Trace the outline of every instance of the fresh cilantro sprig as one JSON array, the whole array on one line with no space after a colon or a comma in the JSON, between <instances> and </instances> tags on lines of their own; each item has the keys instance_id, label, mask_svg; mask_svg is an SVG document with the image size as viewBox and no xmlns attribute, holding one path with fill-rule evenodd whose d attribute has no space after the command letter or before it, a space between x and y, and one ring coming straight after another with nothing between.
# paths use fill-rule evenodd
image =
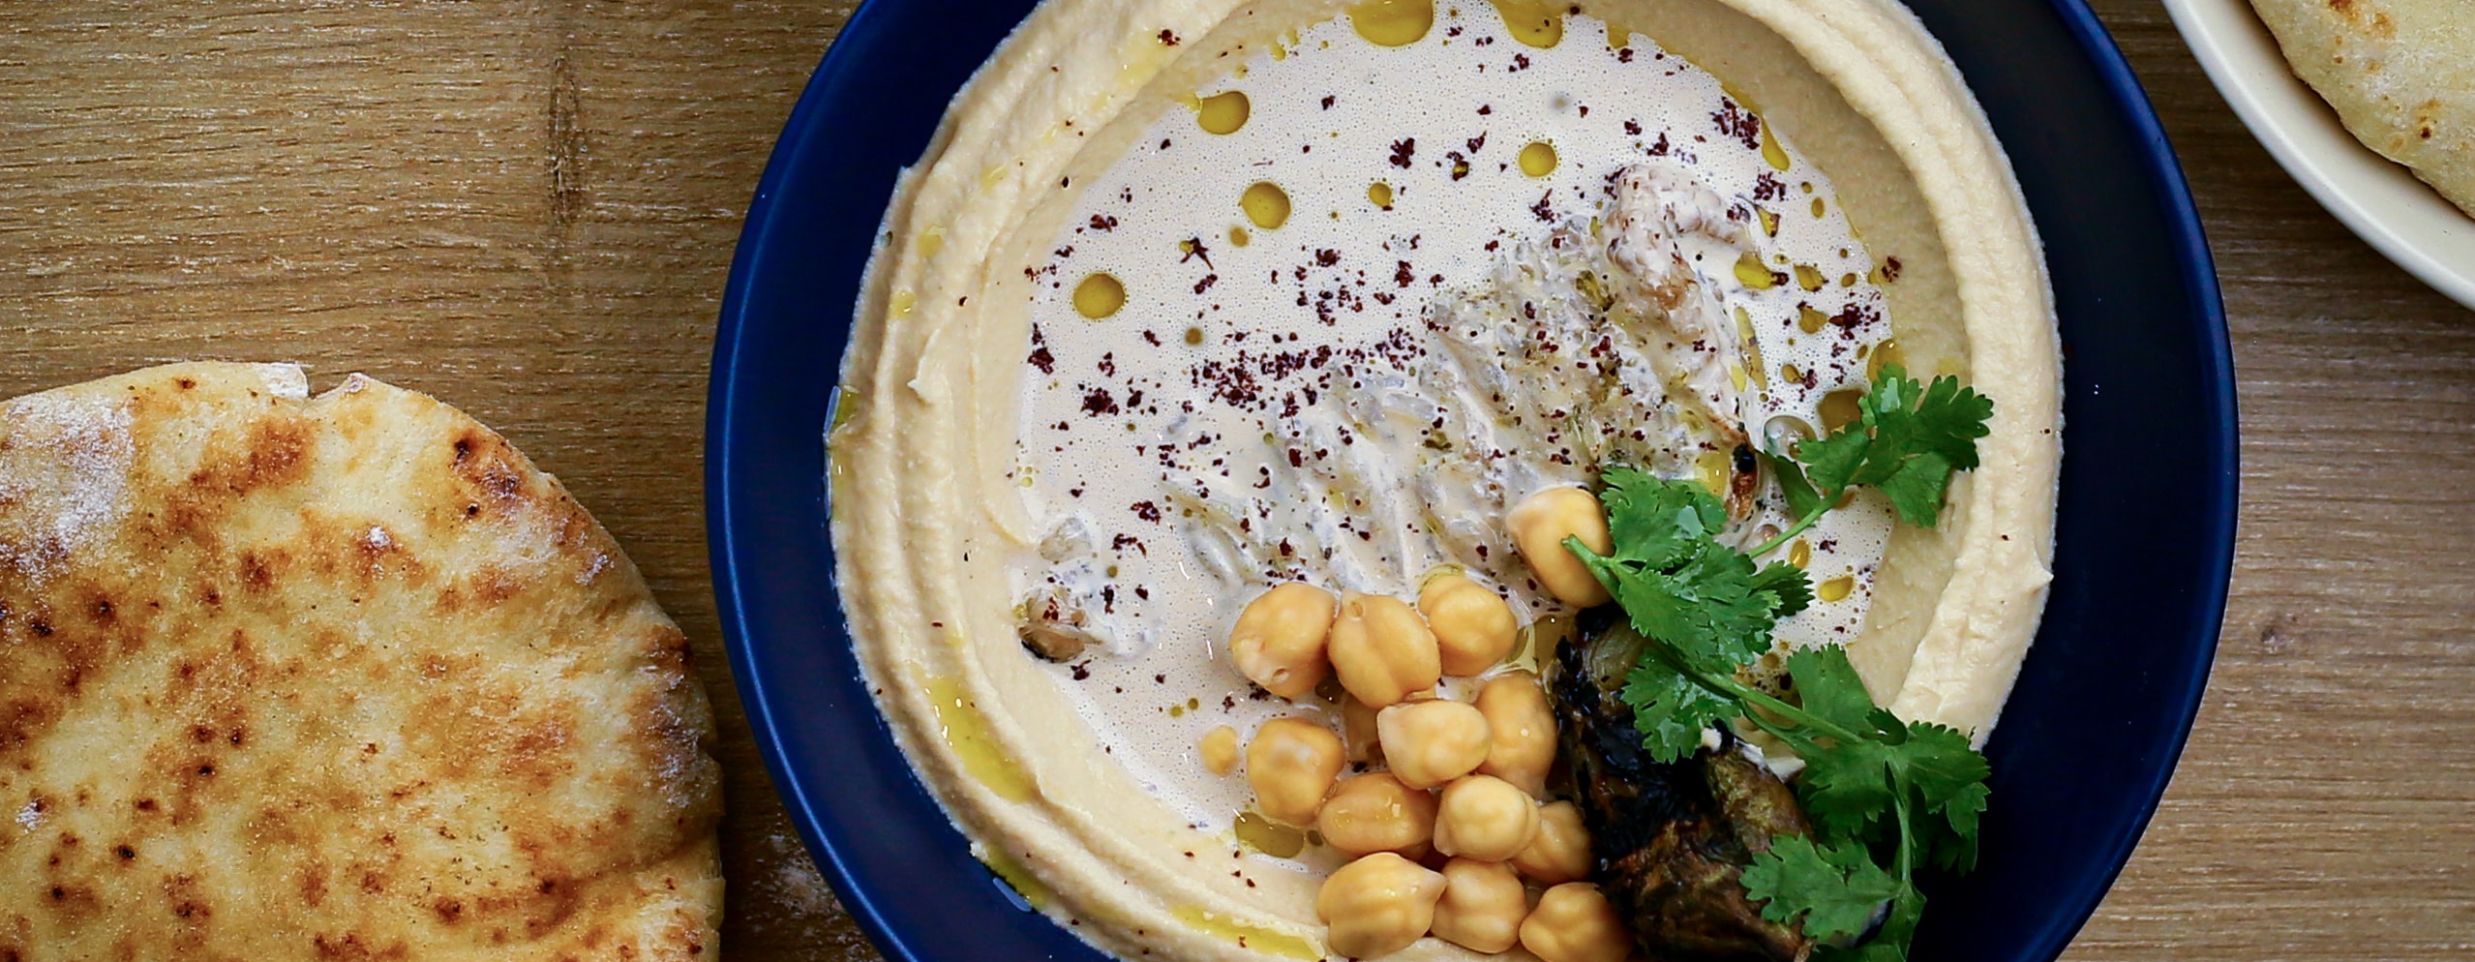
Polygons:
<instances>
[{"instance_id":1,"label":"fresh cilantro sprig","mask_svg":"<svg viewBox=\"0 0 2475 962\"><path fill-rule=\"evenodd\" d=\"M1766 458L1797 521L1751 553L1757 557L1788 543L1837 506L1848 491L1858 486L1874 488L1884 495L1902 520L1921 527L1935 527L1954 472L1974 469L1979 463L1975 442L1988 434L1992 400L1946 376L1925 385L1907 377L1901 365L1887 364L1858 402L1859 418L1824 437L1799 443L1792 458L1775 455Z\"/></svg>"},{"instance_id":2,"label":"fresh cilantro sprig","mask_svg":"<svg viewBox=\"0 0 2475 962\"><path fill-rule=\"evenodd\" d=\"M1903 721L1874 703L1842 647L1828 646L1795 652L1786 660L1799 700L1792 704L1741 679L1745 668L1769 650L1775 623L1812 603L1811 589L1800 567L1755 561L1809 529L1858 486L1880 491L1903 521L1927 527L1937 524L1953 473L1977 467L1976 439L1986 436L1992 401L1947 377L1922 385L1891 364L1859 402L1859 419L1769 461L1795 522L1750 553L1720 543L1726 512L1702 486L1611 466L1602 477L1613 551L1601 556L1572 538L1564 542L1609 590L1645 643L1620 692L1653 759L1675 762L1701 749L1704 730L1741 719L1786 743L1806 762L1796 789L1816 830L1813 838L1779 837L1744 870L1743 883L1765 917L1826 943L1875 934L1854 948L1825 947L1824 960L1903 962L1925 902L1913 876L1924 859L1960 871L1974 866L1978 817L1986 810L1988 765L1962 733L1942 725Z\"/></svg>"}]
</instances>

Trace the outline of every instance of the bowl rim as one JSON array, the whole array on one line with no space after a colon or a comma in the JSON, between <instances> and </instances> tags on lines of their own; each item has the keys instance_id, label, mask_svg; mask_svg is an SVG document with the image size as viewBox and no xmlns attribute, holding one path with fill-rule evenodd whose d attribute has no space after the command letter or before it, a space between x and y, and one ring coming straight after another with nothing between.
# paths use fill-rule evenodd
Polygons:
<instances>
[{"instance_id":1,"label":"bowl rim","mask_svg":"<svg viewBox=\"0 0 2475 962\"><path fill-rule=\"evenodd\" d=\"M2223 628L2234 557L2240 486L2239 420L2231 339L2213 257L2187 178L2138 75L2086 0L2048 0L2101 74L2118 111L2147 147L2143 159L2173 228L2185 282L2194 296L2194 320L2206 328L2201 362L2207 386L2207 417L2218 429L2210 442L2209 461L2217 466L2206 529L2204 576L2189 605L2202 636L2192 647L2190 681L2178 695L2177 720L2160 746L2164 760L2133 794L2141 799L2141 812L2106 845L2105 861L2113 866L2073 896L2074 906L2055 914L2032 941L2028 959L2057 959L2099 906L2132 857L2174 776L2201 708Z\"/></svg>"},{"instance_id":2,"label":"bowl rim","mask_svg":"<svg viewBox=\"0 0 2475 962\"><path fill-rule=\"evenodd\" d=\"M2324 208L2382 255L2434 289L2465 306L2475 309L2475 215L2462 211L2404 167L2370 149L2349 132L2324 98L2295 74L2276 39L2247 0L2163 0L2176 29L2220 94L2276 162Z\"/></svg>"},{"instance_id":3,"label":"bowl rim","mask_svg":"<svg viewBox=\"0 0 2475 962\"><path fill-rule=\"evenodd\" d=\"M752 326L747 311L778 212L773 199L791 177L791 163L823 129L815 122L827 89L851 81L851 56L842 56L845 37L868 38L896 0L863 0L830 42L783 127L751 199L721 301L709 377L704 473L708 545L717 613L738 695L769 777L791 823L846 911L887 959L923 962L887 917L818 820L819 801L793 776L765 679L757 672L749 603L739 572L740 543L733 530L756 510L735 501L732 480L740 459L734 441L740 403L762 403L741 393L740 369ZM2235 381L2229 333L2213 262L2187 182L2150 102L2128 62L2085 0L2046 0L2102 78L2116 112L2143 144L2143 172L2159 193L2192 302L2188 321L2199 328L2208 420L2217 427L2206 452L2212 471L2203 566L2188 605L2199 637L2191 647L2190 683L2177 695L2176 722L2157 746L2163 760L2146 783L2131 786L2142 811L2104 845L2108 870L2096 874L2028 942L2028 960L2058 958L2111 888L2152 820L2176 769L2200 708L2221 632L2233 561L2239 482Z\"/></svg>"}]
</instances>

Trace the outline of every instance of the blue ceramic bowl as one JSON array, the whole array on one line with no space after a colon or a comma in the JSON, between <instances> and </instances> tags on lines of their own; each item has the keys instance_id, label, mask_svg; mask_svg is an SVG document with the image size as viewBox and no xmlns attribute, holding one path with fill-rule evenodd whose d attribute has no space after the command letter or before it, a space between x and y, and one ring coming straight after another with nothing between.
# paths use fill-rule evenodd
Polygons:
<instances>
[{"instance_id":1,"label":"blue ceramic bowl","mask_svg":"<svg viewBox=\"0 0 2475 962\"><path fill-rule=\"evenodd\" d=\"M1995 771L1981 867L1963 883L1933 885L1920 959L2043 962L2058 955L2126 862L2168 780L2199 702L2220 625L2236 507L2235 411L2227 334L2207 248L2174 156L2126 63L2080 0L1909 0L1965 73L2009 152L2045 242L2060 316L2068 390L2055 583L2042 629L1989 751ZM863 687L832 585L821 435L862 269L898 168L917 159L951 96L1035 0L872 0L847 23L792 114L751 205L724 302L712 371L706 477L713 569L734 675L774 781L811 852L850 910L889 958L911 962L1101 958L993 880L912 773Z\"/></svg>"}]
</instances>

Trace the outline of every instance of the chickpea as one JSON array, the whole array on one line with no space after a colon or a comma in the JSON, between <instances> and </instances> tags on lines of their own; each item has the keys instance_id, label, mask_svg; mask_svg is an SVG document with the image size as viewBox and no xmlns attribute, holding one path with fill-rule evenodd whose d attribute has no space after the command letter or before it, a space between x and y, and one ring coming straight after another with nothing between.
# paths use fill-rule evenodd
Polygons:
<instances>
[{"instance_id":1,"label":"chickpea","mask_svg":"<svg viewBox=\"0 0 2475 962\"><path fill-rule=\"evenodd\" d=\"M1376 711L1355 698L1344 694L1340 701L1343 736L1349 761L1357 763L1378 764L1383 763L1384 755L1377 730Z\"/></svg>"},{"instance_id":2,"label":"chickpea","mask_svg":"<svg viewBox=\"0 0 2475 962\"><path fill-rule=\"evenodd\" d=\"M1442 792L1435 829L1435 848L1442 854L1498 863L1510 859L1533 841L1539 826L1538 802L1527 793L1502 779L1486 775L1473 775L1455 782Z\"/></svg>"},{"instance_id":3,"label":"chickpea","mask_svg":"<svg viewBox=\"0 0 2475 962\"><path fill-rule=\"evenodd\" d=\"M1585 879L1593 865L1589 836L1578 807L1571 801L1555 801L1542 806L1539 812L1539 828L1529 845L1513 856L1511 863L1523 876L1542 885L1550 886Z\"/></svg>"},{"instance_id":4,"label":"chickpea","mask_svg":"<svg viewBox=\"0 0 2475 962\"><path fill-rule=\"evenodd\" d=\"M1385 851L1413 854L1431 840L1438 806L1435 797L1426 791L1409 788L1388 772L1356 775L1341 781L1324 804L1315 825L1330 846L1353 857Z\"/></svg>"},{"instance_id":5,"label":"chickpea","mask_svg":"<svg viewBox=\"0 0 2475 962\"><path fill-rule=\"evenodd\" d=\"M1603 555L1614 550L1601 502L1587 490L1576 487L1556 487L1533 493L1510 511L1506 520L1515 545L1543 586L1560 600L1576 607L1591 607L1607 603L1611 597L1586 566L1561 543L1568 537L1576 537L1589 549Z\"/></svg>"},{"instance_id":6,"label":"chickpea","mask_svg":"<svg viewBox=\"0 0 2475 962\"><path fill-rule=\"evenodd\" d=\"M1429 930L1446 884L1444 876L1394 853L1378 852L1358 859L1334 872L1322 885L1316 900L1317 917L1329 926L1326 940L1331 951L1345 957L1364 959L1387 955L1412 945Z\"/></svg>"},{"instance_id":7,"label":"chickpea","mask_svg":"<svg viewBox=\"0 0 2475 962\"><path fill-rule=\"evenodd\" d=\"M1270 819L1295 826L1313 825L1323 801L1344 764L1340 738L1322 724L1301 718L1278 718L1262 724L1246 752L1247 777L1257 799L1257 810Z\"/></svg>"},{"instance_id":8,"label":"chickpea","mask_svg":"<svg viewBox=\"0 0 2475 962\"><path fill-rule=\"evenodd\" d=\"M1330 660L1344 687L1366 705L1379 709L1432 690L1441 678L1440 654L1435 637L1413 607L1394 598L1347 593L1341 601L1338 620L1330 634Z\"/></svg>"},{"instance_id":9,"label":"chickpea","mask_svg":"<svg viewBox=\"0 0 2475 962\"><path fill-rule=\"evenodd\" d=\"M1416 605L1439 642L1442 670L1446 675L1471 676L1485 671L1509 655L1516 641L1518 625L1510 606L1501 596L1462 575L1450 574L1429 578L1421 587Z\"/></svg>"},{"instance_id":10,"label":"chickpea","mask_svg":"<svg viewBox=\"0 0 2475 962\"><path fill-rule=\"evenodd\" d=\"M1504 674L1485 683L1474 700L1475 706L1488 720L1491 740L1487 758L1478 771L1504 779L1536 797L1543 794L1547 776L1555 761L1557 744L1556 721L1546 696L1533 673L1522 671Z\"/></svg>"},{"instance_id":11,"label":"chickpea","mask_svg":"<svg viewBox=\"0 0 2475 962\"><path fill-rule=\"evenodd\" d=\"M1203 736L1198 745L1198 753L1205 769L1216 776L1226 776L1235 770L1239 759L1237 735L1234 729L1226 725L1213 727Z\"/></svg>"},{"instance_id":12,"label":"chickpea","mask_svg":"<svg viewBox=\"0 0 2475 962\"><path fill-rule=\"evenodd\" d=\"M1328 673L1327 646L1336 610L1332 594L1307 584L1290 582L1275 586L1244 606L1228 638L1231 661L1244 676L1280 698L1294 699L1313 691Z\"/></svg>"},{"instance_id":13,"label":"chickpea","mask_svg":"<svg viewBox=\"0 0 2475 962\"><path fill-rule=\"evenodd\" d=\"M1446 887L1435 913L1432 930L1435 936L1477 952L1491 954L1506 952L1519 941L1519 928L1531 909L1527 893L1519 876L1508 865L1454 857L1442 869Z\"/></svg>"},{"instance_id":14,"label":"chickpea","mask_svg":"<svg viewBox=\"0 0 2475 962\"><path fill-rule=\"evenodd\" d=\"M1377 713L1377 731L1390 772L1411 788L1426 789L1444 785L1476 769L1485 759L1490 741L1485 715L1469 704L1443 700L1428 700L1395 705Z\"/></svg>"},{"instance_id":15,"label":"chickpea","mask_svg":"<svg viewBox=\"0 0 2475 962\"><path fill-rule=\"evenodd\" d=\"M1632 940L1616 910L1593 883L1569 882L1548 888L1519 930L1521 945L1544 962L1624 962L1632 950Z\"/></svg>"}]
</instances>

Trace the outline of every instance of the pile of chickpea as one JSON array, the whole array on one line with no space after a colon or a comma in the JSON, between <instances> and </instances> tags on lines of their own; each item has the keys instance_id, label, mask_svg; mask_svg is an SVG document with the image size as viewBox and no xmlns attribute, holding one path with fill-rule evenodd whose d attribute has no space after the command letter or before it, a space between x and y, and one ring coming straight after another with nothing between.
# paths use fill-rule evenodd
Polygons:
<instances>
[{"instance_id":1,"label":"pile of chickpea","mask_svg":"<svg viewBox=\"0 0 2475 962\"><path fill-rule=\"evenodd\" d=\"M1414 605L1391 597L1333 593L1299 582L1277 584L1244 607L1229 637L1228 653L1238 671L1273 695L1290 700L1312 699L1328 677L1337 676L1343 736L1313 716L1282 717L1261 725L1244 749L1245 772L1261 815L1298 828L1313 828L1331 848L1353 859L1324 880L1315 904L1333 953L1363 959L1395 953L1428 934L1481 953L1502 953L1518 944L1545 962L1624 962L1634 944L1618 913L1588 878L1593 859L1581 814L1572 802L1546 799L1546 782L1556 754L1556 721L1537 676L1527 671L1500 670L1518 639L1518 621L1504 597L1459 573L1439 573L1423 582ZM1605 552L1609 535L1597 499L1581 488L1556 488L1529 497L1507 517L1512 535L1544 587L1569 604L1603 603L1599 585L1560 544L1569 535ZM1236 769L1238 748L1234 733L1224 727L1203 740L1203 763L1222 775ZM1455 701L1438 693L1444 676L1483 677L1473 701Z\"/></svg>"}]
</instances>

